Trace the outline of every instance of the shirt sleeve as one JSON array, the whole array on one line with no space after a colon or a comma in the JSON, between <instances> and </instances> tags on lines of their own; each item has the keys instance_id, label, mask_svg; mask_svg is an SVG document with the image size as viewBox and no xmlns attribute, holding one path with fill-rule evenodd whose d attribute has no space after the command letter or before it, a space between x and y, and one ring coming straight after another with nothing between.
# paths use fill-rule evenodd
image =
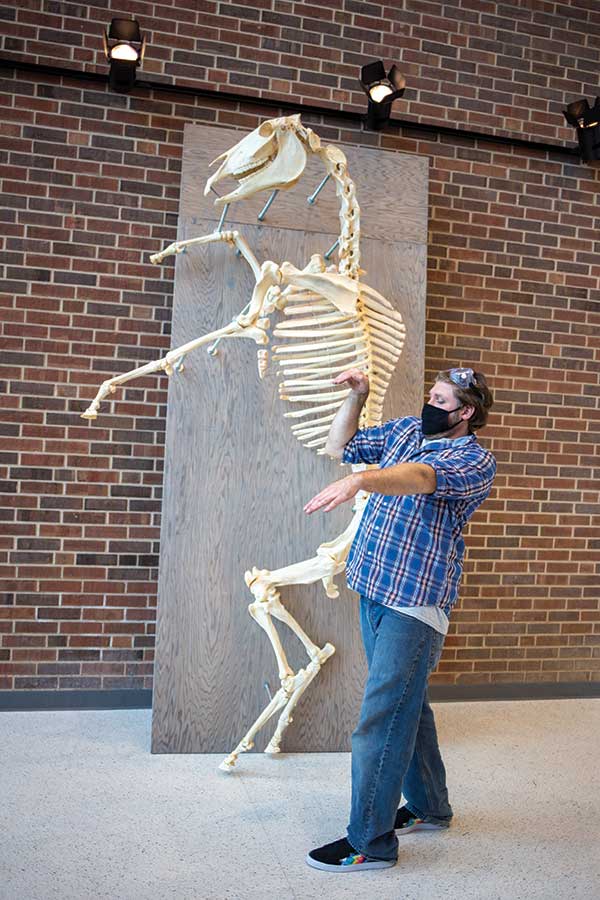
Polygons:
<instances>
[{"instance_id":1,"label":"shirt sleeve","mask_svg":"<svg viewBox=\"0 0 600 900\"><path fill-rule=\"evenodd\" d=\"M393 428L394 422L390 421L378 426L358 430L353 437L345 446L342 458L342 463L360 463L375 464L379 463L383 454L386 441Z\"/></svg>"},{"instance_id":2,"label":"shirt sleeve","mask_svg":"<svg viewBox=\"0 0 600 900\"><path fill-rule=\"evenodd\" d=\"M449 500L456 499L473 499L477 497L485 498L491 490L496 472L496 461L491 453L485 451L475 456L471 453L465 454L454 454L449 458L439 458L427 462L435 471L437 484L436 489L432 496L445 498Z\"/></svg>"}]
</instances>

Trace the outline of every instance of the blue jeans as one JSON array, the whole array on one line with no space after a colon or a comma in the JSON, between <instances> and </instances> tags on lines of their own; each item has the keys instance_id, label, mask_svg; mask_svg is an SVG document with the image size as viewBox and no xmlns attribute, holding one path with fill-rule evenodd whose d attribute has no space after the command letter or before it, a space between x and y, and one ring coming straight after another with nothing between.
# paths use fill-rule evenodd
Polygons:
<instances>
[{"instance_id":1,"label":"blue jeans","mask_svg":"<svg viewBox=\"0 0 600 900\"><path fill-rule=\"evenodd\" d=\"M380 604L362 597L360 602L361 628L369 671L358 725L352 736L352 799L348 838L355 850L370 857L389 860L397 858L398 842L394 829L395 816L403 792L410 812L432 823L448 824L453 814L448 799L445 770L439 749L433 713L427 699L427 683L430 672L436 667L442 652L444 636L420 620L399 614Z\"/></svg>"}]
</instances>

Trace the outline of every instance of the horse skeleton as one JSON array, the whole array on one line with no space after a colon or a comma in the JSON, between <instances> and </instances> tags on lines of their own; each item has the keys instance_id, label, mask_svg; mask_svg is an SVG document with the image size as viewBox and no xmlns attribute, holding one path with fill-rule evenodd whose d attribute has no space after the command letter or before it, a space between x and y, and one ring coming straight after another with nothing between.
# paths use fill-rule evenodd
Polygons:
<instances>
[{"instance_id":1,"label":"horse skeleton","mask_svg":"<svg viewBox=\"0 0 600 900\"><path fill-rule=\"evenodd\" d=\"M230 324L169 351L166 356L104 382L82 418L96 419L101 402L120 385L152 373L166 372L170 376L183 370L184 357L195 348L226 338L246 337L264 349L258 349L258 372L261 379L267 371L270 315L276 311L286 317L273 329L273 335L284 342L271 349L282 374L279 397L293 406L284 416L291 419L291 431L305 446L323 454L331 422L350 390L331 384L336 375L350 368L359 368L368 373L371 389L360 417L360 428L381 424L385 394L404 345L405 329L401 316L384 297L360 281L359 260L360 212L344 152L332 145L322 145L317 134L302 124L298 115L267 120L216 160L222 164L206 183L205 194L228 175L237 181L237 189L215 201L216 207L238 201L263 190L287 189L295 185L303 174L309 153L318 155L333 180L340 203L340 233L337 265L327 266L323 255L315 254L301 271L289 262L258 261L237 230L219 230L205 236L175 242L149 258L155 263L199 245L222 242L237 250L253 271L255 284L249 304ZM334 540L321 544L312 558L272 571L255 568L245 574L245 580L254 598L248 612L267 634L276 656L281 685L259 717L219 768L231 772L240 753L252 749L255 735L278 712L280 717L265 752L276 754L297 702L335 649L330 642L319 648L280 602L280 587L322 581L327 596L334 599L339 593L333 579L342 572L369 495L359 491L348 528ZM307 666L294 673L288 662L272 618L286 624L301 641L309 658Z\"/></svg>"}]
</instances>

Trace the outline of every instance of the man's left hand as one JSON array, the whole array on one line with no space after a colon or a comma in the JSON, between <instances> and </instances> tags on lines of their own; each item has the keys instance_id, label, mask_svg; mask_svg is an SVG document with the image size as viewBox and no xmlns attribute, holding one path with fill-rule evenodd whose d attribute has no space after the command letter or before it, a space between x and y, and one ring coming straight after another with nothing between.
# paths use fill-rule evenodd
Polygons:
<instances>
[{"instance_id":1,"label":"man's left hand","mask_svg":"<svg viewBox=\"0 0 600 900\"><path fill-rule=\"evenodd\" d=\"M354 473L346 477L331 484L311 499L304 507L304 512L310 514L320 509L324 509L325 512L331 511L339 505L352 499L356 494L360 488L360 478L359 473Z\"/></svg>"}]
</instances>

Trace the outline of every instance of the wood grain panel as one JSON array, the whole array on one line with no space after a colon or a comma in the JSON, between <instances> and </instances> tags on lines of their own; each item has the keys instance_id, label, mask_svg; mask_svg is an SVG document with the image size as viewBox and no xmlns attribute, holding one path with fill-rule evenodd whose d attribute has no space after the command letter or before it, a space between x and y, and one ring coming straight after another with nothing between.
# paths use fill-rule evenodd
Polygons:
<instances>
[{"instance_id":1,"label":"wood grain panel","mask_svg":"<svg viewBox=\"0 0 600 900\"><path fill-rule=\"evenodd\" d=\"M344 530L351 514L348 506L307 518L302 511L303 504L324 485L350 470L301 446L291 434L277 390L277 376L273 370L261 383L257 373L255 344L243 338L222 342L215 359L202 348L188 356L184 373L170 379L159 588L152 745L153 752L230 752L268 701L265 680L274 693L278 686L275 658L268 637L249 616L246 608L252 597L243 580L244 571L254 565L272 570L312 555L319 544ZM338 650L308 689L284 738L285 751L347 750L357 714L364 680L364 663L359 633L356 595L348 590L342 575L340 598L329 600L320 585L282 589L282 601L317 643L333 642ZM422 404L426 251L424 243L365 240L361 243L367 282L389 298L405 317L409 338L387 396L386 417L416 412ZM223 244L194 249L177 258L172 347L219 327L235 316L248 301L254 283L248 265ZM286 259L301 266L311 253L329 246L336 235L254 225L243 229L258 258ZM302 646L280 623L276 623L291 664L296 669L308 662ZM212 231L211 222L196 214L181 218L179 237L192 237ZM264 749L274 727L275 719L256 740L256 750ZM182 206L193 207L184 175Z\"/></svg>"},{"instance_id":2,"label":"wood grain panel","mask_svg":"<svg viewBox=\"0 0 600 900\"><path fill-rule=\"evenodd\" d=\"M385 240L427 242L427 202L428 158L339 144L348 159L350 173L355 183L361 211L361 234L365 237L381 238ZM182 182L187 187L182 193L180 214L190 221L206 218L216 226L221 210L214 207L215 194L203 195L206 179L212 171L207 168L207 163L237 143L245 133L236 130L212 128L187 123L185 129ZM264 220L270 226L308 232L338 232L339 206L332 179L327 183L313 206L305 200L316 188L326 172L317 157L310 156L303 176L294 188L280 191ZM231 205L227 217L227 224L257 225L257 216L269 196L268 191ZM232 179L227 179L215 187L223 196L237 185Z\"/></svg>"}]
</instances>

